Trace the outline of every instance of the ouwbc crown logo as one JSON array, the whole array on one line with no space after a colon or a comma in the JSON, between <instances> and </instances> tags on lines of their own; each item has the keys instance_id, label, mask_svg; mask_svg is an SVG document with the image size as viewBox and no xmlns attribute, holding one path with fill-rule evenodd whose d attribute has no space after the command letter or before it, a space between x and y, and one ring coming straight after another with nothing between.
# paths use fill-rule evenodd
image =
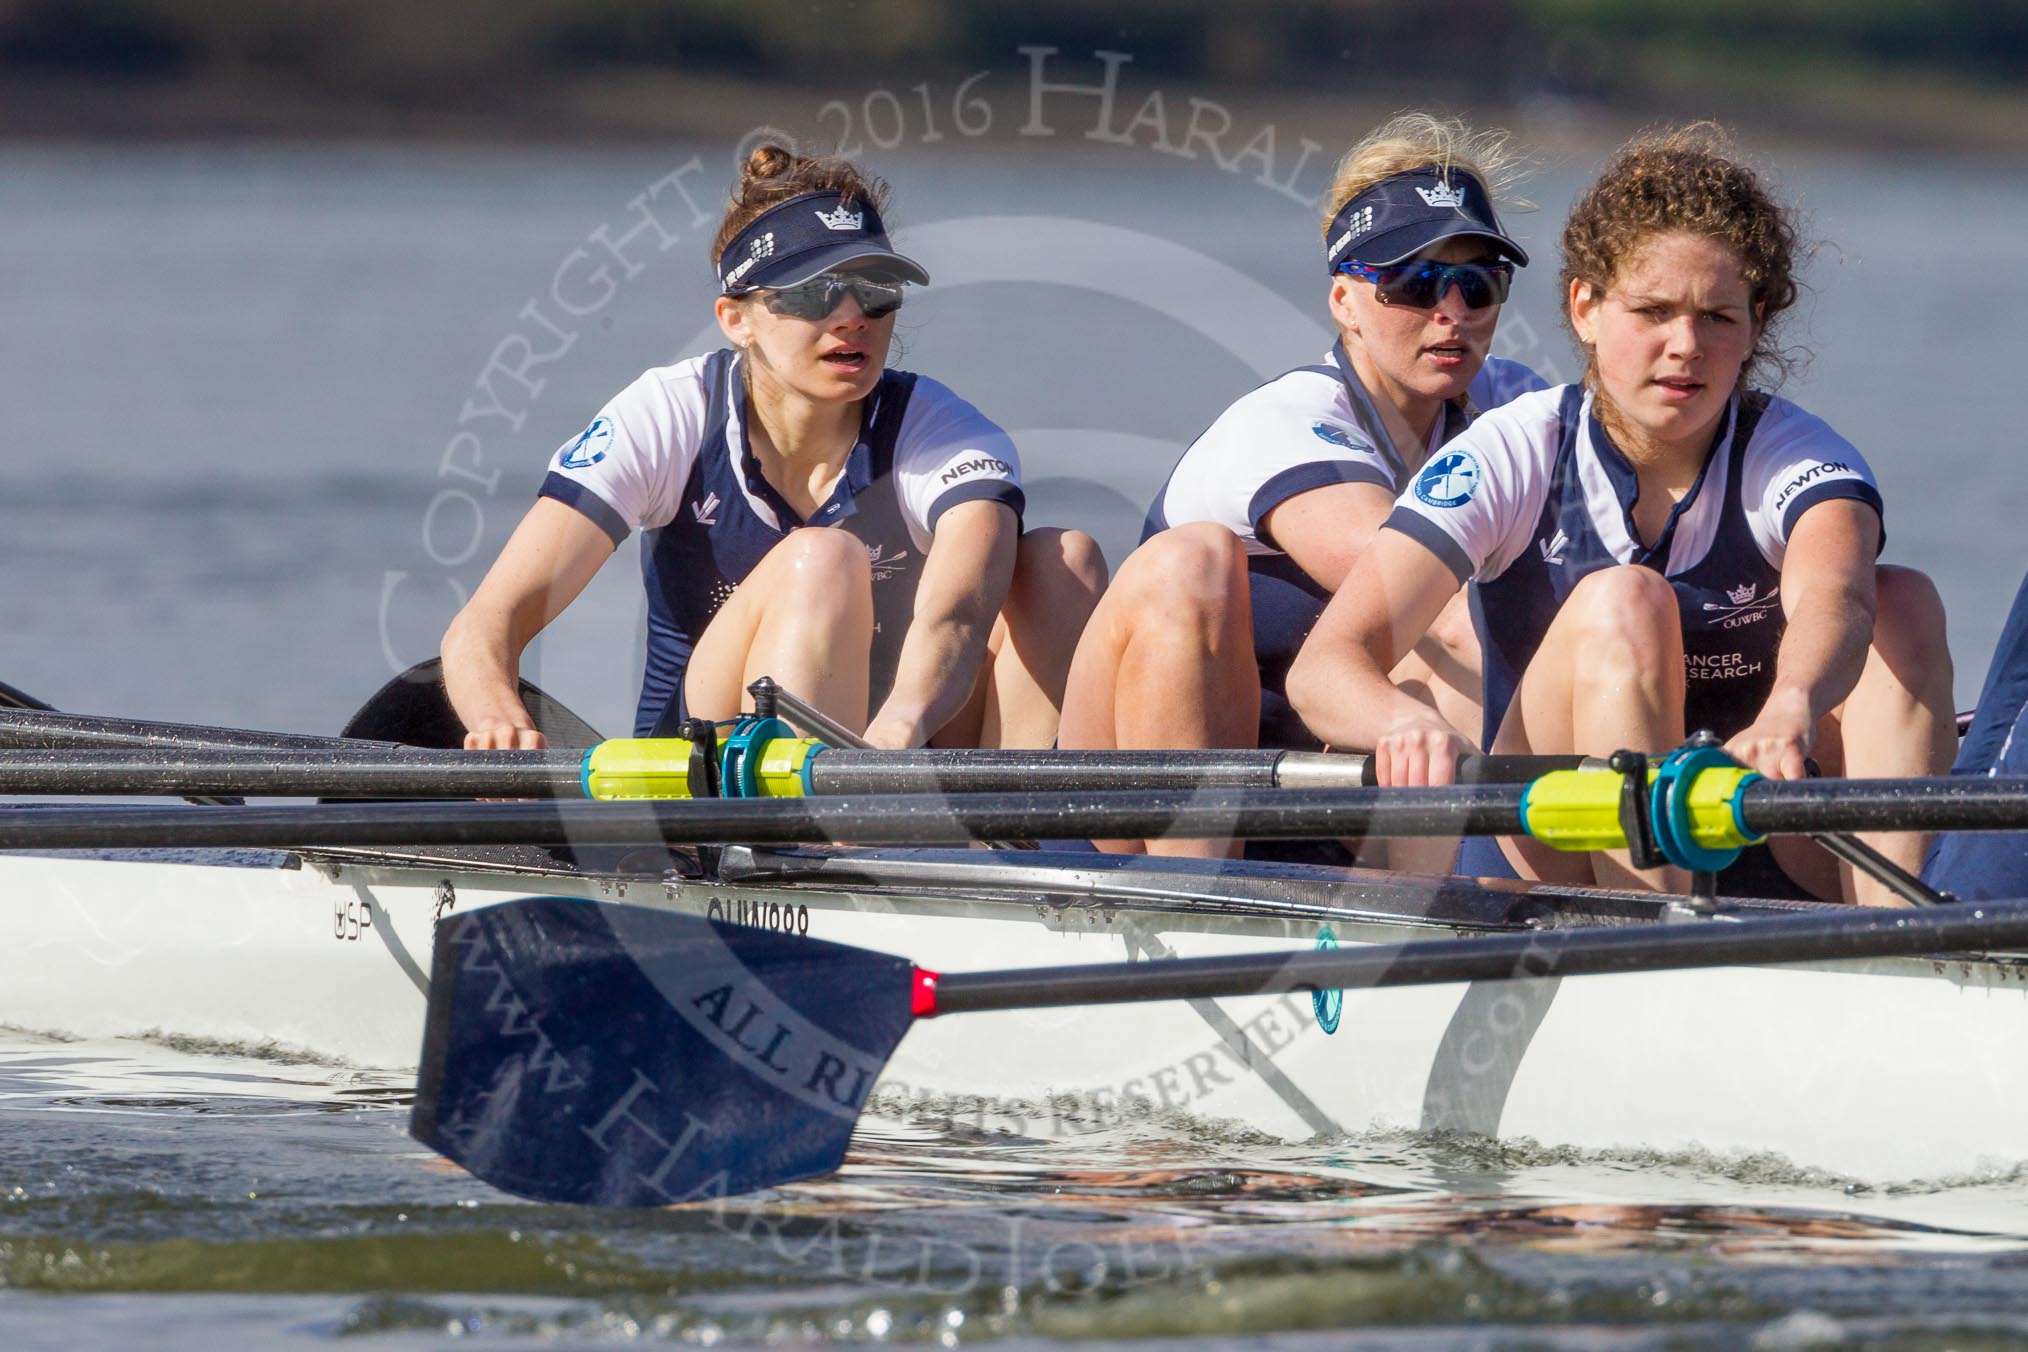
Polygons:
<instances>
[{"instance_id":1,"label":"ouwbc crown logo","mask_svg":"<svg viewBox=\"0 0 2028 1352\"><path fill-rule=\"evenodd\" d=\"M1432 208L1443 207L1462 208L1465 201L1463 192L1447 181L1440 181L1437 187L1433 189L1415 188L1418 195Z\"/></svg>"},{"instance_id":2,"label":"ouwbc crown logo","mask_svg":"<svg viewBox=\"0 0 2028 1352\"><path fill-rule=\"evenodd\" d=\"M1433 189L1416 189L1416 196L1432 207L1462 207L1464 203L1464 191L1455 188L1446 180L1440 180Z\"/></svg>"},{"instance_id":3,"label":"ouwbc crown logo","mask_svg":"<svg viewBox=\"0 0 2028 1352\"><path fill-rule=\"evenodd\" d=\"M1416 479L1415 494L1420 501L1435 507L1448 508L1461 505L1470 499L1481 481L1481 470L1478 460L1467 450L1450 450L1442 453L1426 465Z\"/></svg>"},{"instance_id":4,"label":"ouwbc crown logo","mask_svg":"<svg viewBox=\"0 0 2028 1352\"><path fill-rule=\"evenodd\" d=\"M842 203L834 211L813 213L826 228L835 231L856 231L862 229L864 218L863 212L848 212Z\"/></svg>"},{"instance_id":5,"label":"ouwbc crown logo","mask_svg":"<svg viewBox=\"0 0 2028 1352\"><path fill-rule=\"evenodd\" d=\"M608 418L600 416L567 448L560 461L560 467L566 469L579 469L588 468L604 459L613 437L613 426Z\"/></svg>"}]
</instances>

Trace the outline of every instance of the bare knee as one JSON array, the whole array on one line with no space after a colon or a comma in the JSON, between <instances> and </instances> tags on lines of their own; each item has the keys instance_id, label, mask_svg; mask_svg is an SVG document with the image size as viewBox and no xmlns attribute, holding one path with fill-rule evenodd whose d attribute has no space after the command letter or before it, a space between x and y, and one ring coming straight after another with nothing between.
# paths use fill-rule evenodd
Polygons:
<instances>
[{"instance_id":1,"label":"bare knee","mask_svg":"<svg viewBox=\"0 0 2028 1352\"><path fill-rule=\"evenodd\" d=\"M1927 575L1917 570L1890 565L1876 567L1876 604L1870 658L1881 664L1904 689L1923 693L1923 699L1949 701L1954 672L1948 646L1946 617L1940 593Z\"/></svg>"},{"instance_id":2,"label":"bare knee","mask_svg":"<svg viewBox=\"0 0 2028 1352\"><path fill-rule=\"evenodd\" d=\"M843 529L819 527L804 527L793 531L775 546L770 556L790 572L798 586L832 595L848 592L870 591L872 570L866 546L858 537Z\"/></svg>"},{"instance_id":3,"label":"bare knee","mask_svg":"<svg viewBox=\"0 0 2028 1352\"><path fill-rule=\"evenodd\" d=\"M1876 567L1876 606L1873 641L1875 648L1885 653L1920 655L1944 654L1947 660L1947 623L1941 595L1929 577L1918 570L1892 565Z\"/></svg>"},{"instance_id":4,"label":"bare knee","mask_svg":"<svg viewBox=\"0 0 2028 1352\"><path fill-rule=\"evenodd\" d=\"M1141 614L1197 619L1229 613L1237 597L1246 594L1246 556L1243 544L1231 531L1210 522L1196 522L1164 530L1143 543L1122 566L1114 587Z\"/></svg>"},{"instance_id":5,"label":"bare knee","mask_svg":"<svg viewBox=\"0 0 2028 1352\"><path fill-rule=\"evenodd\" d=\"M1023 532L1017 549L1014 587L1051 596L1084 594L1094 601L1107 585L1108 569L1103 552L1093 537L1082 531L1059 528L1041 528Z\"/></svg>"},{"instance_id":6,"label":"bare knee","mask_svg":"<svg viewBox=\"0 0 2028 1352\"><path fill-rule=\"evenodd\" d=\"M1661 574L1644 567L1625 565L1602 570L1585 577L1567 598L1561 618L1576 624L1577 659L1574 668L1581 681L1614 683L1632 680L1672 679L1681 673L1682 637L1674 590Z\"/></svg>"}]
</instances>

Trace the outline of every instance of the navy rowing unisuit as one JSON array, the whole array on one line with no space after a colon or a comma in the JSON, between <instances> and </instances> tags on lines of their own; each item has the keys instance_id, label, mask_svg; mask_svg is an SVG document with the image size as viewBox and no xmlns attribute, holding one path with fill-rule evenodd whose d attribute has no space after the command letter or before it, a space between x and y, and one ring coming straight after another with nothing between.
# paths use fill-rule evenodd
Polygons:
<instances>
[{"instance_id":1,"label":"navy rowing unisuit","mask_svg":"<svg viewBox=\"0 0 2028 1352\"><path fill-rule=\"evenodd\" d=\"M1152 504L1142 531L1144 540L1169 527L1203 520L1222 525L1240 538L1247 552L1256 651L1262 690L1261 747L1314 748L1320 745L1288 705L1284 690L1287 671L1329 599L1329 593L1274 543L1264 522L1277 506L1311 489L1344 483L1372 483L1394 494L1406 485L1406 461L1339 343L1318 364L1290 370L1236 400L1185 451ZM1524 364L1489 358L1470 387L1463 405L1448 405L1424 451L1430 455L1465 429L1472 418L1525 392L1544 388L1543 380Z\"/></svg>"},{"instance_id":2,"label":"navy rowing unisuit","mask_svg":"<svg viewBox=\"0 0 2028 1352\"><path fill-rule=\"evenodd\" d=\"M1490 747L1517 685L1564 600L1586 575L1617 564L1639 564L1664 574L1676 595L1686 651L1686 728L1728 736L1751 723L1770 693L1783 622L1778 585L1786 544L1797 521L1811 506L1833 499L1858 499L1879 512L1882 503L1872 473L1854 448L1822 421L1778 396L1736 396L1699 477L1651 544L1642 542L1631 517L1640 487L1634 469L1594 417L1591 398L1580 385L1531 393L1484 417L1426 464L1385 525L1425 544L1472 586L1472 613L1485 660L1484 745Z\"/></svg>"},{"instance_id":3,"label":"navy rowing unisuit","mask_svg":"<svg viewBox=\"0 0 2028 1352\"><path fill-rule=\"evenodd\" d=\"M618 546L635 528L645 530L641 564L648 598L647 653L634 735L666 735L685 717L681 680L698 638L737 586L785 536L799 527L841 527L862 540L872 564L875 615L871 691L876 705L890 688L923 564L940 515L960 502L983 499L1004 502L1019 516L1023 509L1018 454L1003 429L936 380L890 369L864 403L860 435L829 499L806 520L764 478L747 440L739 353L723 350L646 372L613 399L585 431L557 451L539 493L571 506L601 527Z\"/></svg>"}]
</instances>

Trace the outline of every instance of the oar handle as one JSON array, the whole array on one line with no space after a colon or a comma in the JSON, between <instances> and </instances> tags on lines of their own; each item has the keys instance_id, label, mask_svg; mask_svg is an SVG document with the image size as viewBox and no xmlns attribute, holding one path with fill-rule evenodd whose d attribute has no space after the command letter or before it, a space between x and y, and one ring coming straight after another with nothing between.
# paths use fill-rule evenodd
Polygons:
<instances>
[{"instance_id":1,"label":"oar handle","mask_svg":"<svg viewBox=\"0 0 2028 1352\"><path fill-rule=\"evenodd\" d=\"M1372 756L1339 756L1335 754L1305 754L1301 752L1284 752L1275 781L1289 788L1333 788L1339 784L1357 784L1367 789L1380 785ZM1458 756L1455 781L1461 784L1522 784L1554 770L1593 770L1605 765L1591 756L1481 756ZM1358 778L1309 778L1311 762L1337 762L1359 769Z\"/></svg>"}]
</instances>

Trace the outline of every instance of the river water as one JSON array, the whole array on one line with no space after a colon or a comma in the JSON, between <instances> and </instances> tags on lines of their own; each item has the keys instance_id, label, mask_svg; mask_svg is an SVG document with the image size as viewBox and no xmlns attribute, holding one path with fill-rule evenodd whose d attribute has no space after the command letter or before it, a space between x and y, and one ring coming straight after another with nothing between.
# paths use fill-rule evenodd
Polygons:
<instances>
[{"instance_id":1,"label":"river water","mask_svg":"<svg viewBox=\"0 0 2028 1352\"><path fill-rule=\"evenodd\" d=\"M710 1345L852 1341L1047 1347L1996 1346L2028 1339L2028 1197L2011 1167L1946 1187L1888 1188L1796 1172L1777 1160L1577 1156L1390 1135L1291 1146L1145 1125L1061 1143L987 1134L922 1113L870 1122L842 1176L722 1209L614 1216L514 1202L423 1156L405 1136L401 1079L146 1040L76 1044L35 1031L0 1039L0 1323L8 1347L192 1346L359 1338L374 1346L671 1340ZM733 163L730 143L616 150L243 145L0 147L0 387L9 452L0 463L0 677L68 710L330 732L393 670L421 657L527 504L548 454L642 368L709 345L709 229L680 194L709 206ZM1089 139L1066 109L1048 138L970 145L947 120L871 161L895 181L902 238L938 279L903 312L901 364L947 381L1017 433L1037 520L1085 525L1119 558L1173 455L1237 392L1325 349L1315 221L1294 198L1322 186L1321 156L1295 172L1300 135L1337 141L1331 128L1283 126L1274 171ZM1961 704L1970 703L2023 563L2028 491L2007 399L2024 352L2010 320L2028 310L2028 271L2013 262L2028 169L2011 163L1784 150L1775 162L1823 240L1796 338L1816 355L1787 391L1856 441L1884 482L1891 559L1929 570L1950 606ZM598 725L625 726L638 673L639 593L629 561L609 569L531 658L530 675ZM1499 349L1564 378L1576 370L1554 318L1553 236L1590 160L1554 158L1528 188L1542 210L1513 218L1540 261L1517 284Z\"/></svg>"}]
</instances>

